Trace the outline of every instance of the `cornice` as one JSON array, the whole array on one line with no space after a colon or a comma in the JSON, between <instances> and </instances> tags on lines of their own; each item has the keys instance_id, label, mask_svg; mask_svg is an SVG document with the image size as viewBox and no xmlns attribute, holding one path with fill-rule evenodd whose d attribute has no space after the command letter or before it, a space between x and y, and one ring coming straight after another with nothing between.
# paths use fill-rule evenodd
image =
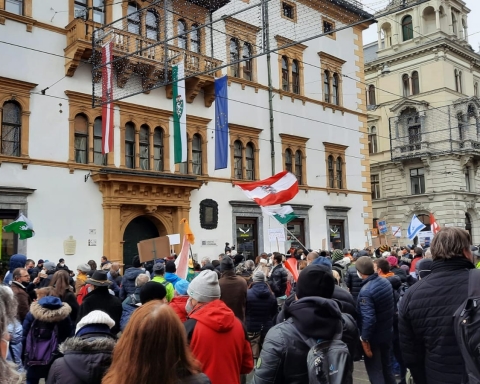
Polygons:
<instances>
[{"instance_id":1,"label":"cornice","mask_svg":"<svg viewBox=\"0 0 480 384\"><path fill-rule=\"evenodd\" d=\"M229 129L232 134L240 135L241 136L258 137L263 130L264 129L260 129L241 125L238 124L228 123Z\"/></svg>"},{"instance_id":2,"label":"cornice","mask_svg":"<svg viewBox=\"0 0 480 384\"><path fill-rule=\"evenodd\" d=\"M283 133L279 133L279 135L283 141L288 144L305 145L309 138L302 137L288 134Z\"/></svg>"},{"instance_id":3,"label":"cornice","mask_svg":"<svg viewBox=\"0 0 480 384\"><path fill-rule=\"evenodd\" d=\"M280 35L275 35L275 39L279 48L282 49L289 50L287 49L296 50L301 53L309 46L303 44L295 43L296 42ZM289 47L283 48L283 47L287 45L290 45ZM290 44L295 44L293 45Z\"/></svg>"},{"instance_id":4,"label":"cornice","mask_svg":"<svg viewBox=\"0 0 480 384\"><path fill-rule=\"evenodd\" d=\"M346 63L346 61L334 56L322 51L320 52L318 52L318 57L319 56L321 60L325 60L326 61L334 64L340 67L345 63Z\"/></svg>"},{"instance_id":5,"label":"cornice","mask_svg":"<svg viewBox=\"0 0 480 384\"><path fill-rule=\"evenodd\" d=\"M195 124L193 125L207 126L211 119L197 116L189 115L187 114L186 118L187 120L187 124L190 123Z\"/></svg>"},{"instance_id":6,"label":"cornice","mask_svg":"<svg viewBox=\"0 0 480 384\"><path fill-rule=\"evenodd\" d=\"M335 143L325 142L323 142L324 146L326 151L332 151L336 152L340 151L344 151L349 147L347 146Z\"/></svg>"},{"instance_id":7,"label":"cornice","mask_svg":"<svg viewBox=\"0 0 480 384\"><path fill-rule=\"evenodd\" d=\"M232 17L230 17L225 19L225 26L227 30L227 31L233 29L233 28L237 28L242 31L246 30L252 33L257 33L262 29L252 24L251 24Z\"/></svg>"},{"instance_id":8,"label":"cornice","mask_svg":"<svg viewBox=\"0 0 480 384\"><path fill-rule=\"evenodd\" d=\"M20 80L3 77L0 77L0 87L10 91L28 93L38 85L38 84L27 82Z\"/></svg>"}]
</instances>

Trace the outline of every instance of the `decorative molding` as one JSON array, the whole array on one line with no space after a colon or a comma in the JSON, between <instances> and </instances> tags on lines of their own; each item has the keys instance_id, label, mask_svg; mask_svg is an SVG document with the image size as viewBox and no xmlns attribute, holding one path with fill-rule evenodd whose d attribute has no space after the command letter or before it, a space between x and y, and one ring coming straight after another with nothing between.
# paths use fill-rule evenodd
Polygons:
<instances>
[{"instance_id":1,"label":"decorative molding","mask_svg":"<svg viewBox=\"0 0 480 384\"><path fill-rule=\"evenodd\" d=\"M333 71L341 73L342 66L346 63L346 61L322 51L317 53L320 58L322 67L322 68L327 69L333 70Z\"/></svg>"}]
</instances>

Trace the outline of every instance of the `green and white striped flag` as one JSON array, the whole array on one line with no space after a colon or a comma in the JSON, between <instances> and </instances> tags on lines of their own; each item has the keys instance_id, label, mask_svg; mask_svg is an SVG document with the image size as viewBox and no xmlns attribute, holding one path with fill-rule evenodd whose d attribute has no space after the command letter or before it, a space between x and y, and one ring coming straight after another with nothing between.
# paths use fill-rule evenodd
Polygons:
<instances>
[{"instance_id":1,"label":"green and white striped flag","mask_svg":"<svg viewBox=\"0 0 480 384\"><path fill-rule=\"evenodd\" d=\"M185 83L184 78L184 63L180 62L172 67L173 93L173 109L174 131L174 164L187 162L187 138L186 115Z\"/></svg>"},{"instance_id":2,"label":"green and white striped flag","mask_svg":"<svg viewBox=\"0 0 480 384\"><path fill-rule=\"evenodd\" d=\"M22 214L20 214L19 218L15 221L3 227L3 232L12 232L18 235L21 240L26 240L24 239L30 238L34 236L33 223L26 217Z\"/></svg>"},{"instance_id":3,"label":"green and white striped flag","mask_svg":"<svg viewBox=\"0 0 480 384\"><path fill-rule=\"evenodd\" d=\"M263 212L268 215L273 217L282 224L286 224L294 219L298 217L293 211L292 207L289 205L279 206L281 205L275 205L269 206L261 207Z\"/></svg>"}]
</instances>

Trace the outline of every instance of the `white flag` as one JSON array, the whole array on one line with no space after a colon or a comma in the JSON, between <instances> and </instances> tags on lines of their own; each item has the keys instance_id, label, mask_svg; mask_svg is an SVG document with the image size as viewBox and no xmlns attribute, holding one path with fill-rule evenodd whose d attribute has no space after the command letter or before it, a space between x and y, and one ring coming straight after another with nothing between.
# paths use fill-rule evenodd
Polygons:
<instances>
[{"instance_id":1,"label":"white flag","mask_svg":"<svg viewBox=\"0 0 480 384\"><path fill-rule=\"evenodd\" d=\"M421 230L425 228L425 225L419 220L415 214L414 214L412 218L411 222L407 230L407 237L411 240L413 240L418 234Z\"/></svg>"}]
</instances>

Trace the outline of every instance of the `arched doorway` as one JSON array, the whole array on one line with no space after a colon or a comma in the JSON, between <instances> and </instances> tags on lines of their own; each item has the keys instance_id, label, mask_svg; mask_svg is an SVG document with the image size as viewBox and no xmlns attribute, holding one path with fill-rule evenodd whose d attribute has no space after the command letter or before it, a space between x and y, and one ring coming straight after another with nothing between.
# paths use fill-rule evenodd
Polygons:
<instances>
[{"instance_id":1,"label":"arched doorway","mask_svg":"<svg viewBox=\"0 0 480 384\"><path fill-rule=\"evenodd\" d=\"M143 240L159 237L159 229L157 224L150 217L144 216L139 216L132 220L126 227L123 238L124 243L123 246L123 262L125 266L131 266L133 257L138 254L137 243Z\"/></svg>"}]
</instances>

